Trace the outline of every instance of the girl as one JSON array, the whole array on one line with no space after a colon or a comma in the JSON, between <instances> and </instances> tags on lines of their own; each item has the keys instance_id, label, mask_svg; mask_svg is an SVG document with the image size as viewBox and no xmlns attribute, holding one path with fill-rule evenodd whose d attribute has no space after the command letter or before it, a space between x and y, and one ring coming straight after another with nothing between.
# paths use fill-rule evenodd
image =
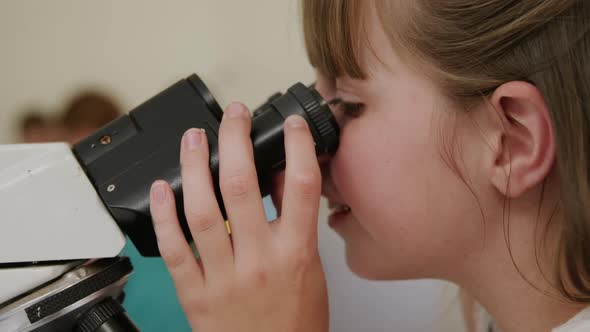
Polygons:
<instances>
[{"instance_id":1,"label":"girl","mask_svg":"<svg viewBox=\"0 0 590 332\"><path fill-rule=\"evenodd\" d=\"M160 249L176 284L178 296L194 329L201 331L327 331L328 314L325 283L317 249L316 220L320 190L334 208L328 223L345 240L347 261L352 271L363 278L383 280L438 278L455 282L494 318L486 328L504 331L590 331L590 164L590 65L590 2L582 0L402 0L392 1L303 0L303 23L309 59L318 72L317 90L330 102L341 128L340 148L334 156L318 163L308 129L301 117L290 117L285 124L287 168L273 195L281 217L274 223L266 224L253 164L249 115L243 104L230 104L220 127L220 183L233 233L230 243L211 189L206 138L200 130L189 130L183 140L181 158L186 214L201 257L196 261L179 229L170 188L160 180L153 185L151 207ZM476 328L469 309L469 328Z\"/></svg>"}]
</instances>

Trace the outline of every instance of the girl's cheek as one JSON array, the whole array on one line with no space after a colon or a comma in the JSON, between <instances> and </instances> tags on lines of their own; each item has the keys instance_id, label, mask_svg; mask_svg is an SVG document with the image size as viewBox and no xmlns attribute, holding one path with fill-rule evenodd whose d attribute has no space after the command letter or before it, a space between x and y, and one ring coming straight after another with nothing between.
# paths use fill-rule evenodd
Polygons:
<instances>
[{"instance_id":1,"label":"girl's cheek","mask_svg":"<svg viewBox=\"0 0 590 332\"><path fill-rule=\"evenodd\" d=\"M366 191L366 186L362 183L368 183L369 178L376 162L373 155L379 148L378 144L370 143L371 135L363 134L362 127L359 119L359 124L351 122L343 128L339 149L332 161L330 167L330 171L332 179L336 188L345 200L347 204L354 206L359 201L358 197L363 195Z\"/></svg>"}]
</instances>

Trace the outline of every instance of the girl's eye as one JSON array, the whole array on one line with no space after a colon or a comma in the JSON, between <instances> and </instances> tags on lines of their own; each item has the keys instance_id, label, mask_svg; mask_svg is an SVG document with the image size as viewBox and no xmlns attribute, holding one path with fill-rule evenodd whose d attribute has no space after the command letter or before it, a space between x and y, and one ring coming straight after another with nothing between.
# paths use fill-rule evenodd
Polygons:
<instances>
[{"instance_id":1,"label":"girl's eye","mask_svg":"<svg viewBox=\"0 0 590 332\"><path fill-rule=\"evenodd\" d=\"M354 118L360 116L360 115L364 108L364 104L360 103L353 103L347 102L339 98L335 98L329 102L330 105L337 106L339 110L343 112L346 116Z\"/></svg>"}]
</instances>

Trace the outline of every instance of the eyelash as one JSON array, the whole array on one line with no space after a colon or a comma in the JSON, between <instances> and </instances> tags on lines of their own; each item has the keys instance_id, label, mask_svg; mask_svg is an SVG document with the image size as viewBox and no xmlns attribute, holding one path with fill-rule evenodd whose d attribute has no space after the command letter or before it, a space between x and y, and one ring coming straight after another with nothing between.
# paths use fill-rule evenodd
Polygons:
<instances>
[{"instance_id":1,"label":"eyelash","mask_svg":"<svg viewBox=\"0 0 590 332\"><path fill-rule=\"evenodd\" d=\"M364 104L360 103L353 103L347 102L343 100L340 98L335 98L328 102L328 104L334 106L338 106L338 109L343 112L346 116L354 118L358 117L363 110L364 108Z\"/></svg>"}]
</instances>

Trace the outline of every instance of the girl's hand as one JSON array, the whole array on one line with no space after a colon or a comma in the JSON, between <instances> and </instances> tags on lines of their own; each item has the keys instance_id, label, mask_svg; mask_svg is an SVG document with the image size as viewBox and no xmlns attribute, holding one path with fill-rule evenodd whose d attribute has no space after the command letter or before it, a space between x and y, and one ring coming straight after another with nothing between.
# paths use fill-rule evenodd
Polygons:
<instances>
[{"instance_id":1,"label":"girl's hand","mask_svg":"<svg viewBox=\"0 0 590 332\"><path fill-rule=\"evenodd\" d=\"M250 137L251 118L245 106L234 102L225 112L219 131L220 185L232 232L232 240L228 234L214 194L209 166L209 151L206 136L200 129L190 129L183 137L180 157L185 211L190 229L201 258L196 259L181 231L176 214L173 194L168 184L162 181L156 181L152 187L150 206L161 254L175 283L178 298L193 329L202 332L248 331L257 332L310 331L328 331L328 307L325 280L318 253L317 234L317 223L321 184L321 176L312 137L304 119L293 115L285 123L286 172L280 218L271 223L267 223L258 185Z\"/></svg>"}]
</instances>

